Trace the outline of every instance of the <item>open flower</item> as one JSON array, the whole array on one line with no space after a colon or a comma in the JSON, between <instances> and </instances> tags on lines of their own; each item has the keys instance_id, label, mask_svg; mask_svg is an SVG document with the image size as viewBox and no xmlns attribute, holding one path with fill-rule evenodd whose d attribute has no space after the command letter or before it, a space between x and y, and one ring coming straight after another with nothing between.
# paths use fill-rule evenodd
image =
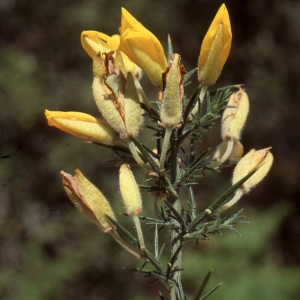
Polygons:
<instances>
[{"instance_id":1,"label":"open flower","mask_svg":"<svg viewBox=\"0 0 300 300\"><path fill-rule=\"evenodd\" d=\"M214 84L218 78L227 59L230 51L232 39L232 35L230 21L228 12L226 8L225 4L222 4L218 11L207 32L205 36L201 46L198 64L198 76L199 82L205 86L210 86Z\"/></svg>"},{"instance_id":2,"label":"open flower","mask_svg":"<svg viewBox=\"0 0 300 300\"><path fill-rule=\"evenodd\" d=\"M84 49L91 58L95 59L96 55L106 53L110 53L108 52L115 51L115 57L120 43L120 36L118 35L109 36L103 33L95 31L83 31L81 35L81 42ZM140 79L141 75L141 71L139 67L132 61L128 57L125 53L121 52L122 63L123 63L127 72L131 72L136 78Z\"/></svg>"},{"instance_id":3,"label":"open flower","mask_svg":"<svg viewBox=\"0 0 300 300\"><path fill-rule=\"evenodd\" d=\"M163 48L161 44L158 39L129 13L126 9L122 8L122 17L120 31L121 35L121 39L119 47L119 50L123 52L137 65L147 74L152 83L158 86L162 86L162 73L167 69L167 64Z\"/></svg>"},{"instance_id":4,"label":"open flower","mask_svg":"<svg viewBox=\"0 0 300 300\"><path fill-rule=\"evenodd\" d=\"M53 111L45 110L45 114L48 122L48 125L56 127L61 130L73 135L90 141L94 141L106 145L112 145L116 144L119 139L117 133L113 130L111 126L105 122L85 113L77 112L69 112Z\"/></svg>"}]
</instances>

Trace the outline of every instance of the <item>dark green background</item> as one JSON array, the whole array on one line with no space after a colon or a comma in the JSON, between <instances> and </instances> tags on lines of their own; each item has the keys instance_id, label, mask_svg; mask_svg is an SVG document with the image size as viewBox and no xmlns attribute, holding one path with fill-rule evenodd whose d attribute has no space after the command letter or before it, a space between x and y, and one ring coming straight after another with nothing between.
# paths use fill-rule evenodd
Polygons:
<instances>
[{"instance_id":1,"label":"dark green background","mask_svg":"<svg viewBox=\"0 0 300 300\"><path fill-rule=\"evenodd\" d=\"M104 162L114 157L107 149L91 145L47 126L44 116L44 109L68 111L81 111L99 116L91 93L92 63L80 45L81 30L98 30L110 35L116 33L120 22L120 6L125 7L166 45L166 36L170 32L175 52L181 53L186 70L196 66L200 45L213 17L222 2L201 0L187 1L138 0L134 1L74 0L0 0L0 155L0 213L0 298L13 300L70 299L158 299L157 292L162 287L158 284L148 287L151 281L137 274L122 270L122 266L135 266L137 261L75 210L66 197L61 185L60 170L72 173L77 167L102 190L111 202L121 222L125 222L118 187L116 165ZM232 213L243 207L250 224L237 226L243 237L227 232L222 236L212 236L210 242L188 246L184 260L184 284L190 297L210 268L214 266L215 271L210 286L223 281L223 285L211 299L299 299L300 249L299 162L299 128L300 97L299 93L300 5L298 1L231 0L226 2L231 20L233 35L232 50L218 82L219 86L236 83L245 83L251 102L251 110L242 140L246 150L273 146L274 164L268 177L254 190L231 209ZM209 176L199 185L197 200L200 209L230 185L230 170L219 175ZM198 145L200 151L206 146L215 146L220 140L218 123L212 133L205 136L203 145ZM145 212L151 213L151 196L144 194ZM143 81L150 93L155 94L145 75ZM153 237L153 230L147 234L149 246ZM139 176L141 184L144 176Z\"/></svg>"}]
</instances>

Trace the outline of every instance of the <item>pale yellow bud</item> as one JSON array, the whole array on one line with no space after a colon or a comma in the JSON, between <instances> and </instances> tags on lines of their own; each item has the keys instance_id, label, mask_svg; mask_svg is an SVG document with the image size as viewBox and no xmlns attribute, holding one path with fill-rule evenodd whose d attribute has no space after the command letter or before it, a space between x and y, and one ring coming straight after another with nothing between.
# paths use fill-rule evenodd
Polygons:
<instances>
[{"instance_id":1,"label":"pale yellow bud","mask_svg":"<svg viewBox=\"0 0 300 300\"><path fill-rule=\"evenodd\" d=\"M182 121L182 101L184 92L182 83L185 73L184 67L180 63L180 55L176 54L172 54L170 64L165 73L163 73L164 90L163 95L160 111L160 119L164 126L169 127L173 127L179 125Z\"/></svg>"},{"instance_id":2,"label":"pale yellow bud","mask_svg":"<svg viewBox=\"0 0 300 300\"><path fill-rule=\"evenodd\" d=\"M115 131L107 123L92 116L84 113L78 112L67 112L53 111L45 110L45 114L48 122L48 125L56 127L61 130L78 137L91 141L97 142L106 145L113 145L117 143L119 139Z\"/></svg>"},{"instance_id":3,"label":"pale yellow bud","mask_svg":"<svg viewBox=\"0 0 300 300\"><path fill-rule=\"evenodd\" d=\"M273 162L273 156L270 150L272 148L266 148L261 150L257 150L253 149L250 151L239 161L234 170L232 181L233 185L250 173L256 169L258 170L241 186L243 193L247 193L265 177L269 171Z\"/></svg>"},{"instance_id":4,"label":"pale yellow bud","mask_svg":"<svg viewBox=\"0 0 300 300\"><path fill-rule=\"evenodd\" d=\"M111 231L112 227L105 215L107 215L115 220L115 217L110 205L104 196L83 174L77 169L75 171L75 177L61 170L61 174L63 178L63 185L66 192L68 196L77 209L78 209L83 213L91 220L100 226L103 231L107 232Z\"/></svg>"},{"instance_id":5,"label":"pale yellow bud","mask_svg":"<svg viewBox=\"0 0 300 300\"><path fill-rule=\"evenodd\" d=\"M247 95L245 91L240 87L239 91L231 95L227 105L233 107L229 107L224 110L222 118L222 136L223 140L229 139L238 140L240 139L240 135L246 121L248 115L249 109L249 100Z\"/></svg>"},{"instance_id":6,"label":"pale yellow bud","mask_svg":"<svg viewBox=\"0 0 300 300\"><path fill-rule=\"evenodd\" d=\"M132 172L129 165L127 164L123 164L120 168L119 179L120 189L123 201L125 205L127 214L131 216L137 216L141 214L142 210L142 202L141 195L139 189Z\"/></svg>"}]
</instances>

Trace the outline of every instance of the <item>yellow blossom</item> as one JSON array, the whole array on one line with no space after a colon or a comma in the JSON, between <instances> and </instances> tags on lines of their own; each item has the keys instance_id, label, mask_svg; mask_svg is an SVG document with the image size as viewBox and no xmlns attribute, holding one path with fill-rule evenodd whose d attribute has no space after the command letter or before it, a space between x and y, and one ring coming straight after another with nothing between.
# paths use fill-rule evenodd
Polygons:
<instances>
[{"instance_id":1,"label":"yellow blossom","mask_svg":"<svg viewBox=\"0 0 300 300\"><path fill-rule=\"evenodd\" d=\"M218 11L207 32L205 36L201 46L198 64L198 76L199 82L205 86L210 86L214 84L218 78L227 59L230 51L232 39L232 35L230 21L228 12L226 8L225 4L222 4Z\"/></svg>"},{"instance_id":2,"label":"yellow blossom","mask_svg":"<svg viewBox=\"0 0 300 300\"><path fill-rule=\"evenodd\" d=\"M154 85L158 86L162 86L162 73L167 69L167 64L163 48L161 44L158 39L129 13L126 9L122 8L122 15L120 31L121 37L119 48L119 50L123 52L137 65L146 73Z\"/></svg>"},{"instance_id":3,"label":"yellow blossom","mask_svg":"<svg viewBox=\"0 0 300 300\"><path fill-rule=\"evenodd\" d=\"M120 42L120 35L115 35L111 36L111 37L103 33L95 31L89 30L91 31L83 31L81 35L81 42L84 49L91 58L95 59L96 55L100 53L100 54L107 53L111 51L114 51L116 55ZM136 78L140 79L141 75L141 71L139 67L135 63L130 60L126 54L122 52L121 57L124 65L127 72L131 72Z\"/></svg>"},{"instance_id":4,"label":"yellow blossom","mask_svg":"<svg viewBox=\"0 0 300 300\"><path fill-rule=\"evenodd\" d=\"M53 111L45 110L45 114L48 122L48 125L56 127L61 130L78 137L88 140L97 142L102 144L109 145L114 145L119 139L117 133L111 128L109 124L90 115L84 113L78 112L69 112Z\"/></svg>"}]
</instances>

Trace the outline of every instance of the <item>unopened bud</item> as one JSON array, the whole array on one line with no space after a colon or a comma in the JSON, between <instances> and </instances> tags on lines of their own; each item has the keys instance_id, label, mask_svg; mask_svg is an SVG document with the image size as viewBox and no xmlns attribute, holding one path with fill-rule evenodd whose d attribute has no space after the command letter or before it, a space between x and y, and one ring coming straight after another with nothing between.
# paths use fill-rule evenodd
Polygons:
<instances>
[{"instance_id":1,"label":"unopened bud","mask_svg":"<svg viewBox=\"0 0 300 300\"><path fill-rule=\"evenodd\" d=\"M266 148L261 150L257 150L253 149L250 151L239 161L234 170L232 181L233 185L250 173L255 170L255 172L242 186L243 193L247 193L265 177L269 171L273 162L273 156L270 150L272 148Z\"/></svg>"},{"instance_id":2,"label":"unopened bud","mask_svg":"<svg viewBox=\"0 0 300 300\"><path fill-rule=\"evenodd\" d=\"M94 77L93 86L93 90L94 98L98 108L105 119L114 130L119 133L121 138L125 138L127 133L125 128L124 121L124 112L122 107L119 102L118 95L116 95L111 85L112 79L118 82L118 79L116 75L110 75L111 82L107 82L103 80L98 77Z\"/></svg>"},{"instance_id":3,"label":"unopened bud","mask_svg":"<svg viewBox=\"0 0 300 300\"><path fill-rule=\"evenodd\" d=\"M176 126L180 124L182 120L182 111L183 87L183 79L186 72L184 68L180 63L180 55L176 54L172 54L170 64L165 73L163 73L164 90L163 95L160 111L160 119L163 124L167 127L172 127Z\"/></svg>"},{"instance_id":4,"label":"unopened bud","mask_svg":"<svg viewBox=\"0 0 300 300\"><path fill-rule=\"evenodd\" d=\"M63 178L63 185L66 192L71 201L77 209L87 216L92 221L99 225L104 232L109 232L112 228L112 226L105 215L107 215L115 220L115 217L110 205L104 196L83 174L77 169L75 171L75 177L61 170L61 174Z\"/></svg>"},{"instance_id":5,"label":"unopened bud","mask_svg":"<svg viewBox=\"0 0 300 300\"><path fill-rule=\"evenodd\" d=\"M232 106L225 109L223 113L222 120L222 136L223 140L229 139L238 140L240 139L240 135L246 121L249 110L249 100L247 94L241 87L238 91L230 96L227 106Z\"/></svg>"},{"instance_id":6,"label":"unopened bud","mask_svg":"<svg viewBox=\"0 0 300 300\"><path fill-rule=\"evenodd\" d=\"M198 64L198 79L200 83L204 86L210 86L214 84L218 78L226 61L230 51L232 38L231 28L229 16L225 4L222 4L210 26L204 38L201 46Z\"/></svg>"},{"instance_id":7,"label":"unopened bud","mask_svg":"<svg viewBox=\"0 0 300 300\"><path fill-rule=\"evenodd\" d=\"M142 211L142 202L141 195L139 189L132 172L129 165L127 164L123 164L120 168L119 179L120 189L123 201L125 205L127 214L131 216L139 216Z\"/></svg>"}]
</instances>

